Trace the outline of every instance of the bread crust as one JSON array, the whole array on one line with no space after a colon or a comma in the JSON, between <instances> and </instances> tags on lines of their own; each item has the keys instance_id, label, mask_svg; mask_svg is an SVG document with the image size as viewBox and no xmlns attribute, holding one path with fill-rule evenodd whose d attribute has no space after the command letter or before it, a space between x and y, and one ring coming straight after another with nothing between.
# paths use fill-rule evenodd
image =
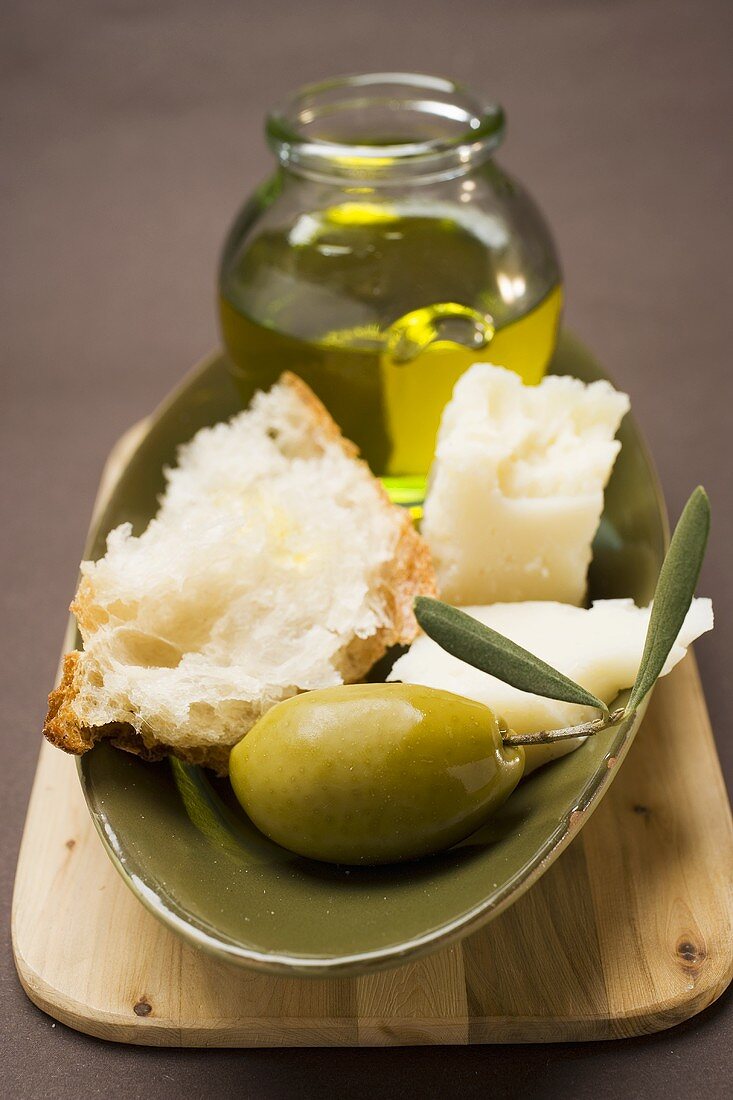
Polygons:
<instances>
[{"instance_id":1,"label":"bread crust","mask_svg":"<svg viewBox=\"0 0 733 1100\"><path fill-rule=\"evenodd\" d=\"M379 597L386 608L388 623L368 638L354 637L339 655L338 670L346 683L361 681L392 645L411 643L419 632L412 608L415 594L435 595L437 590L433 565L428 546L415 528L410 514L392 503L380 482L374 477L381 507L390 513L401 512L399 530L393 556L377 582ZM172 754L190 764L208 767L221 775L227 775L231 746L223 745L190 747L183 749L159 742L152 731L139 732L132 724L117 722L91 727L81 722L73 706L85 674L83 650L65 654L60 682L48 697L48 711L43 729L44 736L58 748L75 755L83 755L100 740L107 739L117 747L153 762ZM303 380L292 372L284 372L279 381L293 390L306 410L313 425L325 439L339 445L348 458L369 470L354 443L345 438L327 409ZM70 608L80 625L92 632L98 627L100 614L106 616L104 609L96 606L91 584L83 578Z\"/></svg>"},{"instance_id":2,"label":"bread crust","mask_svg":"<svg viewBox=\"0 0 733 1100\"><path fill-rule=\"evenodd\" d=\"M285 384L298 398L301 404L307 409L313 425L317 427L325 438L330 442L338 443L347 457L354 459L366 465L359 457L359 449L352 441L344 437L338 425L321 401L303 379L291 371L284 371L276 384Z\"/></svg>"},{"instance_id":3,"label":"bread crust","mask_svg":"<svg viewBox=\"0 0 733 1100\"><path fill-rule=\"evenodd\" d=\"M83 675L83 651L72 651L64 656L60 683L48 696L48 711L42 732L50 743L70 754L81 756L101 740L109 740L112 745L152 762L159 761L170 755L174 755L185 762L210 768L220 775L227 775L230 746L198 747L183 751L159 741L153 736L144 737L131 724L118 722L90 727L80 722L73 705L79 690L80 679Z\"/></svg>"},{"instance_id":4,"label":"bread crust","mask_svg":"<svg viewBox=\"0 0 733 1100\"><path fill-rule=\"evenodd\" d=\"M418 634L418 626L414 616L413 605L415 593L431 596L437 596L437 586L431 554L427 544L416 529L409 512L393 504L382 484L371 472L366 462L359 457L358 447L343 436L339 427L321 401L304 381L288 370L282 374L280 380L292 389L309 411L313 422L329 440L339 444L347 456L366 469L374 480L383 509L392 515L396 508L401 512L401 526L393 556L381 580L380 594L390 610L391 626L366 639L354 638L348 648L341 671L349 670L349 680L344 675L345 683L361 679L391 645L411 643Z\"/></svg>"},{"instance_id":5,"label":"bread crust","mask_svg":"<svg viewBox=\"0 0 733 1100\"><path fill-rule=\"evenodd\" d=\"M89 749L96 739L92 731L82 726L74 712L72 704L78 692L77 682L82 653L77 650L64 655L60 684L48 695L48 710L43 729L44 736L58 747L69 753L80 755Z\"/></svg>"}]
</instances>

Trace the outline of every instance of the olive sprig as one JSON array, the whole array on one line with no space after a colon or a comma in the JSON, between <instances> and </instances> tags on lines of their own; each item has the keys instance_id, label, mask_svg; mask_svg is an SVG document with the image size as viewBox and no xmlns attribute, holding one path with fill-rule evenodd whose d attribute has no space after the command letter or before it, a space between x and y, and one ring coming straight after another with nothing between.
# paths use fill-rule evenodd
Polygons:
<instances>
[{"instance_id":1,"label":"olive sprig","mask_svg":"<svg viewBox=\"0 0 733 1100\"><path fill-rule=\"evenodd\" d=\"M644 648L637 676L626 705L611 712L603 701L527 650L458 609L429 597L418 597L415 601L415 615L423 631L451 655L519 689L544 697L594 707L602 712L599 718L576 726L519 735L508 730L503 743L510 745L536 745L594 734L634 716L660 675L690 607L702 565L710 528L710 504L705 490L700 486L694 490L680 516L658 577Z\"/></svg>"}]
</instances>

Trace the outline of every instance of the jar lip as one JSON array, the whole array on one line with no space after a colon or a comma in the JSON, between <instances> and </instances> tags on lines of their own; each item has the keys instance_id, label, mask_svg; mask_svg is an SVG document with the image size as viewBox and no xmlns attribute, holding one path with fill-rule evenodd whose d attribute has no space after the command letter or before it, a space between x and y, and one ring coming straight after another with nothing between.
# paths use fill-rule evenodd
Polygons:
<instances>
[{"instance_id":1,"label":"jar lip","mask_svg":"<svg viewBox=\"0 0 733 1100\"><path fill-rule=\"evenodd\" d=\"M267 115L267 140L283 165L315 178L352 177L392 183L405 175L431 179L460 174L487 157L503 138L505 118L501 105L483 100L457 82L429 75L397 72L348 75L304 86ZM384 130L384 126L395 126L393 131Z\"/></svg>"}]
</instances>

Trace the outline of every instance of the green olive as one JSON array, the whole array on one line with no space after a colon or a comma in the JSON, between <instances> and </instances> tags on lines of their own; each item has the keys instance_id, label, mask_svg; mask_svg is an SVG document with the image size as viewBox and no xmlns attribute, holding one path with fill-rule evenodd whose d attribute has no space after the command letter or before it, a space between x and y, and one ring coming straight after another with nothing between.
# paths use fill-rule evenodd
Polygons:
<instances>
[{"instance_id":1,"label":"green olive","mask_svg":"<svg viewBox=\"0 0 733 1100\"><path fill-rule=\"evenodd\" d=\"M404 683L351 685L308 692L278 704L268 711L230 753L230 777L236 796L255 825L273 841L301 855L321 861L351 864L379 864L411 859L441 850L474 832L509 796L521 777L524 765L523 749L504 747L497 719L487 706L441 690Z\"/></svg>"}]
</instances>

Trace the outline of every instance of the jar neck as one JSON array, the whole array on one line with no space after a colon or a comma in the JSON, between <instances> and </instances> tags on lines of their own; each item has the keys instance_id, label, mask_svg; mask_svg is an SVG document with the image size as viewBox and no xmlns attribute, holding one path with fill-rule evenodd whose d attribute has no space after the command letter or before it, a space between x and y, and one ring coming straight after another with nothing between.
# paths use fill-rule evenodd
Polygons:
<instances>
[{"instance_id":1,"label":"jar neck","mask_svg":"<svg viewBox=\"0 0 733 1100\"><path fill-rule=\"evenodd\" d=\"M504 113L498 104L485 103L464 88L448 80L415 74L381 73L340 78L304 87L268 115L266 130L269 143L282 166L295 174L326 182L374 186L427 183L463 175L488 158L503 139Z\"/></svg>"}]
</instances>

